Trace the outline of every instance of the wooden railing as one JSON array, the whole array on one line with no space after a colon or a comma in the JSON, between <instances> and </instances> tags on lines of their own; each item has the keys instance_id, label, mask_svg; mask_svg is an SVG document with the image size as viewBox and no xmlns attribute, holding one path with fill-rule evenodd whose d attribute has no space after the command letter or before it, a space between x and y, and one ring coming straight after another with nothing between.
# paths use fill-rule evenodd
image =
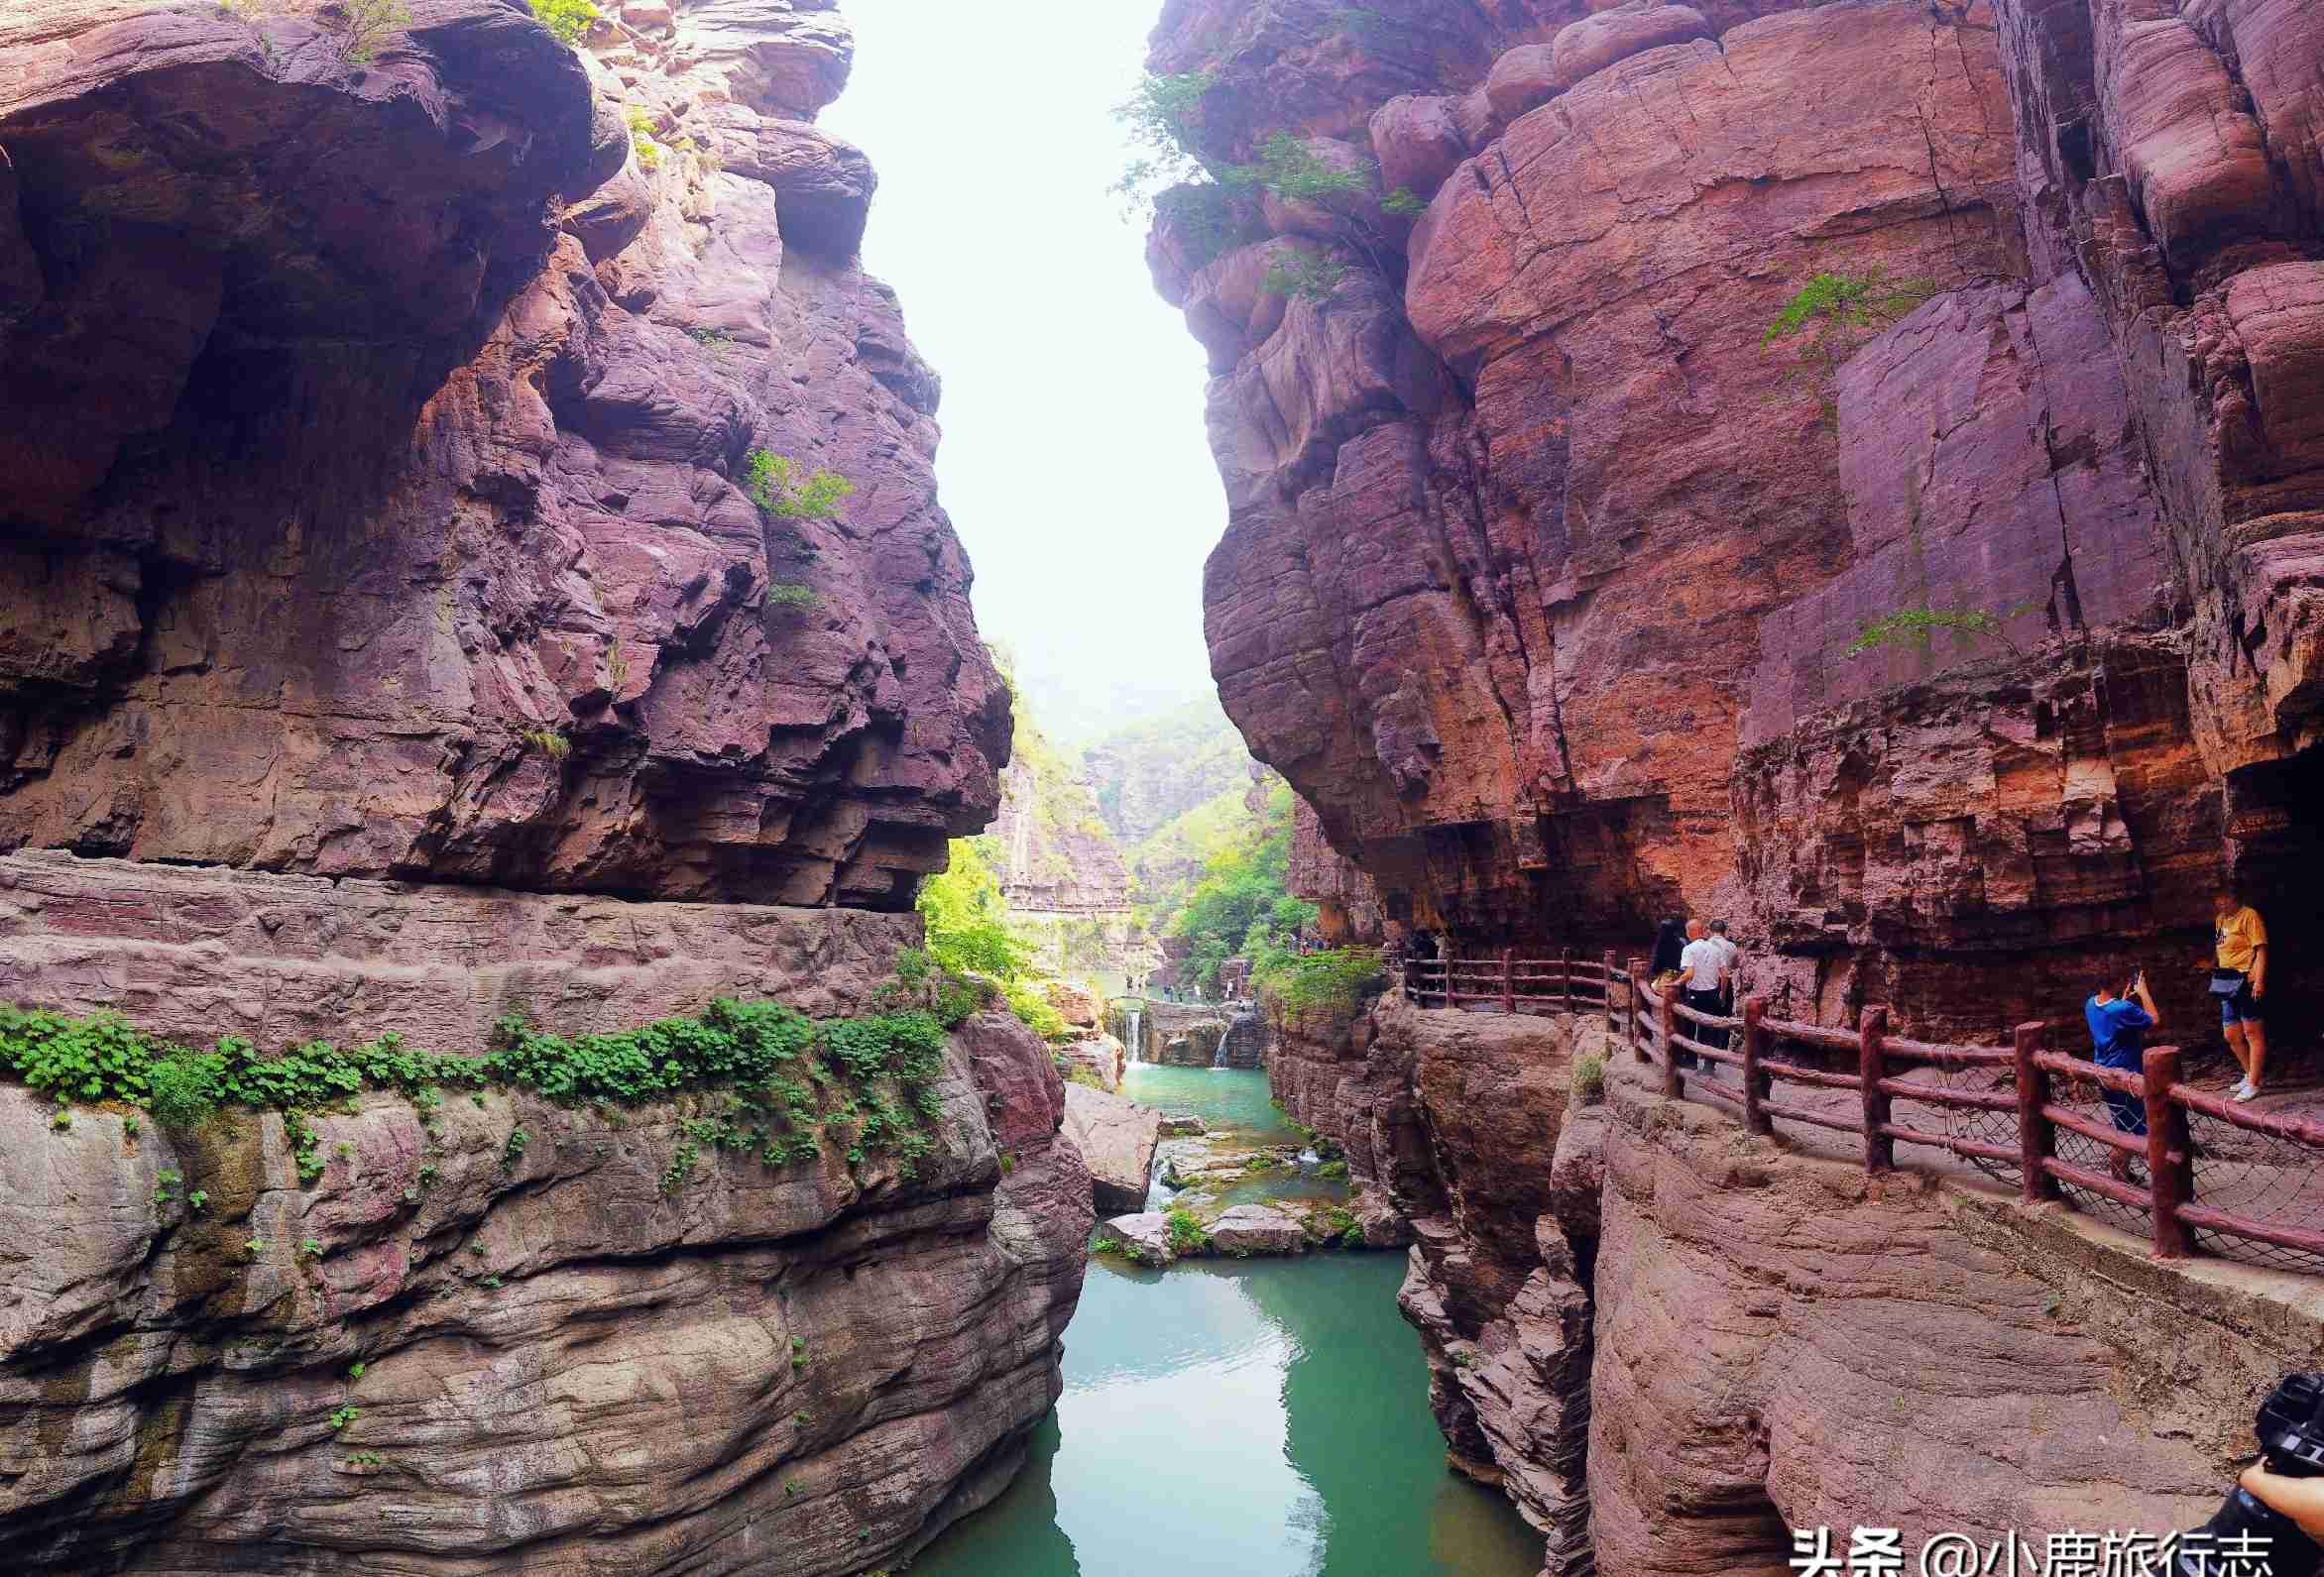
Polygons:
<instances>
[{"instance_id":1,"label":"wooden railing","mask_svg":"<svg viewBox=\"0 0 2324 1577\"><path fill-rule=\"evenodd\" d=\"M2324 1123L2261 1113L2186 1084L2179 1048L2149 1049L2140 1074L2110 1069L2048 1048L2048 1025L2021 1024L2008 1048L1934 1044L1891 1034L1886 1008L1867 1008L1853 1031L1773 1018L1757 996L1732 1017L1702 1012L1646 984L1643 960L1631 959L1617 1033L1641 1063L1660 1064L1665 1093L1682 1097L1688 1085L1676 1052L1738 1070L1739 1088L1706 1078L1694 1090L1737 1111L1749 1131L1770 1134L1777 1119L1863 1137L1863 1165L1874 1174L1892 1169L1899 1143L1936 1148L2003 1172L2016 1171L2026 1200L2063 1199L2062 1183L2147 1214L2155 1258L2175 1258L2196 1251L2198 1231L2292 1252L2267 1258L2324 1271L2324 1185L2307 1186L2324 1169ZM2189 1114L2296 1147L2271 1187L2288 1205L2269 1218L2205 1203L2197 1194ZM1899 1099L1936 1111L2015 1115L2016 1145L1900 1123L1894 1111ZM2137 1136L2054 1099L2057 1078L2077 1079L2138 1101L2148 1132ZM2057 1137L2061 1129L2146 1163L2145 1184L2058 1159ZM1856 1099L1835 1111L1776 1098L1779 1083L1854 1093ZM1899 1070L1929 1068L1951 1071L1984 1070L1995 1087L1969 1088L1909 1080ZM1791 1048L1804 1048L1827 1066L1811 1066ZM1605 1008L1609 1027L1617 1024L1609 989Z\"/></svg>"},{"instance_id":2,"label":"wooden railing","mask_svg":"<svg viewBox=\"0 0 2324 1577\"><path fill-rule=\"evenodd\" d=\"M1604 1013L1608 1029L1613 1029L1613 982L1622 977L1616 954L1610 949L1594 959L1566 949L1555 958L1518 958L1512 949L1493 955L1404 959L1399 973L1405 999L1419 1006L1476 1008L1506 1013L1567 1014L1581 1006L1595 1006Z\"/></svg>"}]
</instances>

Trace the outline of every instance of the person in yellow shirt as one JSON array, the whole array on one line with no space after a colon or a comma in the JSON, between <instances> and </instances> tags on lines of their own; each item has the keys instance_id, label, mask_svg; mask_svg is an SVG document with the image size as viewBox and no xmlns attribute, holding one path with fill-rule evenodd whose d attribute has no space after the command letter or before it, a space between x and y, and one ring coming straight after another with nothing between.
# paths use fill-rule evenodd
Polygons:
<instances>
[{"instance_id":1,"label":"person in yellow shirt","mask_svg":"<svg viewBox=\"0 0 2324 1577\"><path fill-rule=\"evenodd\" d=\"M2263 1004L2266 984L2267 939L2264 918L2230 886L2223 886L2215 895L2215 927L2211 989L2220 1002L2224 1035L2246 1075L2231 1095L2235 1099L2248 1102L2261 1092L2266 1051Z\"/></svg>"}]
</instances>

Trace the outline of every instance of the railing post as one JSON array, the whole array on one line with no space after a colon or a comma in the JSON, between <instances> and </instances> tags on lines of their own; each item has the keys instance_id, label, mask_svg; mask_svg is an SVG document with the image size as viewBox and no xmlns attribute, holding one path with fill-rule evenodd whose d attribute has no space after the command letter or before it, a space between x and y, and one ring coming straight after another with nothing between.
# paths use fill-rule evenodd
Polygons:
<instances>
[{"instance_id":1,"label":"railing post","mask_svg":"<svg viewBox=\"0 0 2324 1577\"><path fill-rule=\"evenodd\" d=\"M1764 1135L1772 1134L1772 1121L1763 1110L1762 1104L1768 1092L1765 1075L1759 1070L1765 1051L1766 1034L1762 1023L1767 1002L1763 996L1752 996L1743 1003L1742 1056L1742 1080L1745 1125L1749 1132Z\"/></svg>"},{"instance_id":2,"label":"railing post","mask_svg":"<svg viewBox=\"0 0 2324 1577\"><path fill-rule=\"evenodd\" d=\"M1609 1036L1616 1031L1615 1011L1612 987L1616 972L1616 955L1610 948L1603 951L1601 983L1604 1026Z\"/></svg>"},{"instance_id":3,"label":"railing post","mask_svg":"<svg viewBox=\"0 0 2324 1577\"><path fill-rule=\"evenodd\" d=\"M1572 951L1569 946L1561 950L1560 966L1560 984L1559 993L1562 1012L1569 1016L1573 1010L1572 983Z\"/></svg>"},{"instance_id":4,"label":"railing post","mask_svg":"<svg viewBox=\"0 0 2324 1577\"><path fill-rule=\"evenodd\" d=\"M1867 1007L1860 1020L1860 1077L1866 1145L1865 1164L1869 1173L1882 1173L1894 1168L1894 1141L1880 1132L1891 1120L1891 1097L1878 1086L1885 1073L1885 1042L1888 1016L1884 1007Z\"/></svg>"},{"instance_id":5,"label":"railing post","mask_svg":"<svg viewBox=\"0 0 2324 1577\"><path fill-rule=\"evenodd\" d=\"M1677 1061L1678 1050L1676 1043L1678 1021L1676 1013L1678 991L1675 985L1665 993L1662 999L1662 1046L1664 1057L1664 1094L1675 1098L1683 1096L1685 1087L1681 1069Z\"/></svg>"},{"instance_id":6,"label":"railing post","mask_svg":"<svg viewBox=\"0 0 2324 1577\"><path fill-rule=\"evenodd\" d=\"M2055 1127L2043 1113L2049 1101L2049 1074L2034 1061L2046 1035L2046 1026L2038 1021L2020 1024L2015 1031L2016 1077L2022 1173L2021 1197L2029 1204L2061 1198L2060 1183L2046 1171L2046 1164L2055 1154Z\"/></svg>"},{"instance_id":7,"label":"railing post","mask_svg":"<svg viewBox=\"0 0 2324 1577\"><path fill-rule=\"evenodd\" d=\"M2148 1127L2148 1162L2151 1193L2153 1258L2175 1259L2191 1253L2191 1237L2178 1212L2192 1195L2191 1157L2185 1110L2171 1098L2171 1086L2178 1081L2182 1057L2177 1047L2147 1049L2143 1059L2143 1091Z\"/></svg>"},{"instance_id":8,"label":"railing post","mask_svg":"<svg viewBox=\"0 0 2324 1577\"><path fill-rule=\"evenodd\" d=\"M1628 962L1627 976L1628 990L1626 1008L1627 1037L1635 1058L1640 1064L1651 1063L1651 1055L1641 1036L1641 1024L1644 983L1643 976L1647 960L1633 956Z\"/></svg>"},{"instance_id":9,"label":"railing post","mask_svg":"<svg viewBox=\"0 0 2324 1577\"><path fill-rule=\"evenodd\" d=\"M1514 964L1514 947L1505 947L1501 958L1501 982L1502 1010L1505 1015L1514 1015L1516 1011L1513 970Z\"/></svg>"},{"instance_id":10,"label":"railing post","mask_svg":"<svg viewBox=\"0 0 2324 1577\"><path fill-rule=\"evenodd\" d=\"M1443 1006L1449 1010L1456 1007L1454 979L1457 963L1449 939L1443 952L1444 972L1442 983Z\"/></svg>"}]
</instances>

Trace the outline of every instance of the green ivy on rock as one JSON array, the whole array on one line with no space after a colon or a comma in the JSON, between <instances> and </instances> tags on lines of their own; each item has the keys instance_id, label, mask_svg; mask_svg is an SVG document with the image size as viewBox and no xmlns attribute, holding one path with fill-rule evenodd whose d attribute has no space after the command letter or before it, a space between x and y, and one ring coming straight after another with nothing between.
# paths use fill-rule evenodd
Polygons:
<instances>
[{"instance_id":1,"label":"green ivy on rock","mask_svg":"<svg viewBox=\"0 0 2324 1577\"><path fill-rule=\"evenodd\" d=\"M692 1141L755 1151L769 1165L785 1165L819 1155L813 1129L823 1117L818 1088L850 1088L839 1129L854 1128L847 1159L857 1165L872 1154L894 1154L909 1166L932 1145L922 1128L939 1116L948 1021L919 1009L817 1021L779 1002L718 999L696 1017L663 1019L632 1030L568 1038L533 1028L519 1014L499 1021L491 1050L479 1056L440 1055L406 1046L394 1033L350 1049L317 1040L266 1058L244 1037L224 1036L206 1051L156 1041L110 1010L80 1017L0 1004L0 1074L64 1105L110 1101L147 1107L164 1127L192 1128L228 1106L280 1112L307 1182L324 1167L305 1114L373 1089L402 1093L430 1115L442 1100L437 1086L527 1091L566 1107L639 1104L697 1091L730 1090L722 1115L687 1125Z\"/></svg>"}]
</instances>

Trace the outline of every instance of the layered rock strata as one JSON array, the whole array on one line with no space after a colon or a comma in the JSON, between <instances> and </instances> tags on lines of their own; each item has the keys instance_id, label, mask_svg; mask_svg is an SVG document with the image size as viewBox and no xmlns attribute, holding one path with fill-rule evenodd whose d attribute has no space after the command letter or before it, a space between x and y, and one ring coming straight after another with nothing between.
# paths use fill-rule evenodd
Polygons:
<instances>
[{"instance_id":1,"label":"layered rock strata","mask_svg":"<svg viewBox=\"0 0 2324 1577\"><path fill-rule=\"evenodd\" d=\"M2324 932L2315 903L2318 672L2311 604L2324 475L2316 418L2324 169L2311 64L2324 38L2306 9L2259 0L1789 4L1482 4L1362 13L1189 0L1165 7L1152 67L1203 74L1184 131L1210 168L1255 173L1164 201L1148 257L1210 357L1209 423L1230 509L1206 582L1207 626L1222 699L1256 754L1291 779L1346 872L1309 848L1300 877L1336 930L1367 939L1365 879L1388 931L1424 925L1467 944L1637 944L1667 912L1727 912L1798 1013L1901 1002L1934 1033L2049 1012L2054 959L2104 935L2126 962L2179 961L2205 919L2199 888L2238 872L2292 937ZM2291 987L2281 1011L2312 1019L2316 1004Z\"/></svg>"},{"instance_id":2,"label":"layered rock strata","mask_svg":"<svg viewBox=\"0 0 2324 1577\"><path fill-rule=\"evenodd\" d=\"M1065 1091L1045 1047L1003 1012L969 1020L948 1046L928 1152L909 1163L838 1153L777 1169L701 1143L689 1129L721 1109L716 1094L631 1109L578 1109L497 1091L429 1106L379 1093L307 1117L322 1171L304 1180L279 1115L228 1112L187 1134L111 1109L76 1111L59 1131L46 1102L0 1087L7 1175L0 1324L0 1450L24 1467L0 1502L0 1524L30 1571L167 1573L361 1569L423 1560L446 1571L842 1572L907 1553L1005 1485L1058 1390L1059 1337L1078 1297L1092 1209L1089 1172L1060 1127ZM909 918L801 910L738 913L633 904L637 955L606 945L592 971L416 909L385 912L436 950L429 961L339 970L342 1031L379 1006L387 1026L418 1031L443 993L521 1011L553 1001L580 1023L630 1022L654 1005L699 1007L699 957L659 973L649 943L697 928L755 941L747 986L839 1014L866 1011ZM214 996L167 997L154 1022L190 1039L223 1028L237 999L317 990L313 959L263 959L195 944L226 970ZM0 997L40 1000L57 979L0 953ZM241 900L247 878L193 872L216 909ZM541 901L482 897L522 914Z\"/></svg>"},{"instance_id":3,"label":"layered rock strata","mask_svg":"<svg viewBox=\"0 0 2324 1577\"><path fill-rule=\"evenodd\" d=\"M0 16L0 1000L78 1013L112 1009L161 1038L479 1050L505 1013L571 1037L699 1012L714 996L771 996L829 1018L894 1005L917 880L993 816L1010 737L1009 699L974 630L967 564L933 492L938 385L856 253L875 180L864 155L811 124L847 81L852 38L822 0L624 6L568 49L513 0L416 0L399 8L42 0ZM581 1111L503 1091L428 1103L369 1094L306 1116L322 1171L303 1178L282 1117L232 1110L186 1135L110 1106L61 1114L4 1088L7 1293L0 1295L0 1532L30 1571L847 1572L894 1564L1005 1484L1054 1395L1093 1213L1049 1052L1006 1015L981 1015L950 1036L914 1159L837 1145L775 1167L721 1144L722 1096Z\"/></svg>"},{"instance_id":4,"label":"layered rock strata","mask_svg":"<svg viewBox=\"0 0 2324 1577\"><path fill-rule=\"evenodd\" d=\"M822 7L677 4L667 20L601 25L588 53L566 49L507 0L414 0L409 27L358 45L332 11L57 0L0 22L0 339L9 373L0 397L0 605L25 613L0 647L0 845L318 875L440 879L638 896L903 909L952 837L988 821L1007 748L1008 699L973 631L966 564L932 490L937 382L906 340L894 298L853 257L872 182L862 155L806 124L846 80L846 26ZM847 478L854 494L825 511L776 486L750 493L753 455Z\"/></svg>"}]
</instances>

